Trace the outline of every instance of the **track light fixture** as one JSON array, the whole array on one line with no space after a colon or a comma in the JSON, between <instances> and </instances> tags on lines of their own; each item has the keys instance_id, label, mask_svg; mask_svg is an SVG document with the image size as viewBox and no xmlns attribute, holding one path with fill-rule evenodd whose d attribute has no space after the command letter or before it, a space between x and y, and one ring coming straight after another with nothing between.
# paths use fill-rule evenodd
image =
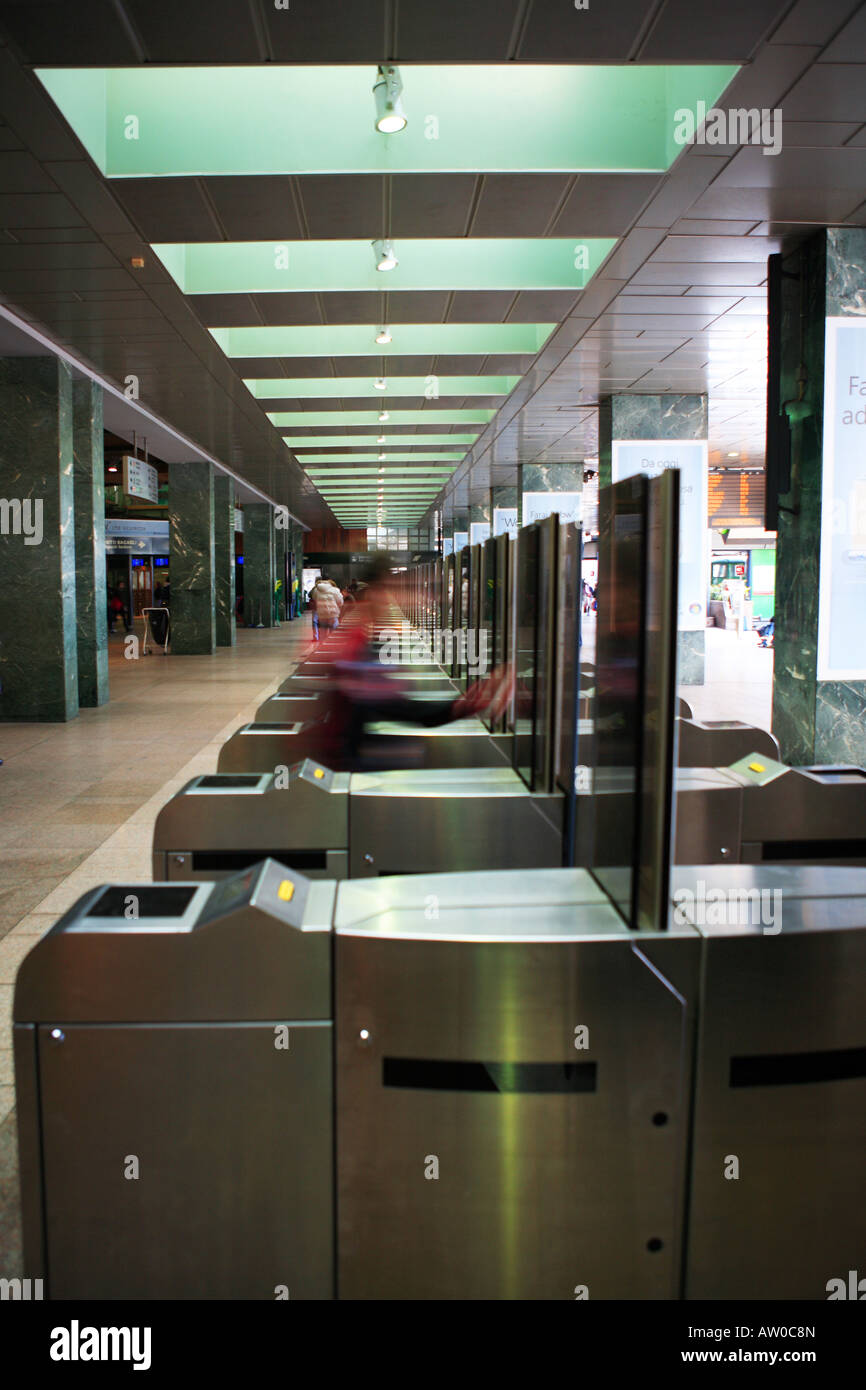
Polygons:
<instances>
[{"instance_id":1,"label":"track light fixture","mask_svg":"<svg viewBox=\"0 0 866 1390\"><path fill-rule=\"evenodd\" d=\"M388 410L383 410L378 417L379 422L382 423L387 422L390 418Z\"/></svg>"},{"instance_id":2,"label":"track light fixture","mask_svg":"<svg viewBox=\"0 0 866 1390\"><path fill-rule=\"evenodd\" d=\"M385 460L386 456L385 453L380 453L378 457L380 462ZM382 471L381 469L380 472Z\"/></svg>"},{"instance_id":3,"label":"track light fixture","mask_svg":"<svg viewBox=\"0 0 866 1390\"><path fill-rule=\"evenodd\" d=\"M383 134L396 134L403 130L408 123L404 112L401 99L403 85L398 67L388 64L383 64L378 67L376 80L373 89L376 111L375 129Z\"/></svg>"},{"instance_id":4,"label":"track light fixture","mask_svg":"<svg viewBox=\"0 0 866 1390\"><path fill-rule=\"evenodd\" d=\"M376 260L376 267L378 271L391 271L399 264L391 239L380 239L373 242L372 246Z\"/></svg>"},{"instance_id":5,"label":"track light fixture","mask_svg":"<svg viewBox=\"0 0 866 1390\"><path fill-rule=\"evenodd\" d=\"M374 387L376 390L385 391L387 388L387 379L381 377L374 380Z\"/></svg>"},{"instance_id":6,"label":"track light fixture","mask_svg":"<svg viewBox=\"0 0 866 1390\"><path fill-rule=\"evenodd\" d=\"M384 445L386 442L386 436L383 434L377 438L377 443L380 445Z\"/></svg>"},{"instance_id":7,"label":"track light fixture","mask_svg":"<svg viewBox=\"0 0 866 1390\"><path fill-rule=\"evenodd\" d=\"M383 326L380 330L376 337L376 343L382 345L389 344L392 340L392 336L387 326Z\"/></svg>"}]
</instances>

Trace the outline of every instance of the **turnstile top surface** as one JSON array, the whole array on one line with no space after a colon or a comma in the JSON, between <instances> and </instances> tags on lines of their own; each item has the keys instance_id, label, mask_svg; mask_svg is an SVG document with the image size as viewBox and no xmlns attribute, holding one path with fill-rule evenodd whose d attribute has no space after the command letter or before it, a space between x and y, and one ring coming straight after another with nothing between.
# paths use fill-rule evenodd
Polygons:
<instances>
[{"instance_id":1,"label":"turnstile top surface","mask_svg":"<svg viewBox=\"0 0 866 1390\"><path fill-rule=\"evenodd\" d=\"M188 882L103 885L84 895L32 949L22 963L16 981L13 1016L15 1023L43 1020L105 1022L161 1020L241 1019L299 1017L327 1017L330 1010L330 935L336 885L325 881L314 882L270 859L265 861L215 883Z\"/></svg>"},{"instance_id":2,"label":"turnstile top surface","mask_svg":"<svg viewBox=\"0 0 866 1390\"><path fill-rule=\"evenodd\" d=\"M604 938L637 941L656 936L698 938L691 926L680 926L667 933L635 933L627 927L591 874L581 869L540 869L415 875L343 881L338 888L333 928L338 935L430 940L508 942L573 942Z\"/></svg>"},{"instance_id":3,"label":"turnstile top surface","mask_svg":"<svg viewBox=\"0 0 866 1390\"><path fill-rule=\"evenodd\" d=\"M736 937L789 937L806 933L842 931L866 927L866 869L835 866L712 865L677 867L672 871L671 888L672 903L671 922L694 924L705 938Z\"/></svg>"},{"instance_id":4,"label":"turnstile top surface","mask_svg":"<svg viewBox=\"0 0 866 1390\"><path fill-rule=\"evenodd\" d=\"M470 717L433 727L424 727L409 723L388 721L371 724L368 729L369 735L382 736L396 736L400 735L426 738L458 735L465 736L482 736L491 737L490 732L478 718Z\"/></svg>"},{"instance_id":5,"label":"turnstile top surface","mask_svg":"<svg viewBox=\"0 0 866 1390\"><path fill-rule=\"evenodd\" d=\"M683 889L695 892L700 882L709 887L726 889L778 889L784 891L786 898L850 898L866 897L866 868L844 866L735 864L676 865L671 868L671 893Z\"/></svg>"},{"instance_id":6,"label":"turnstile top surface","mask_svg":"<svg viewBox=\"0 0 866 1390\"><path fill-rule=\"evenodd\" d=\"M352 795L449 797L458 796L529 795L526 786L511 766L458 769L401 769L375 773L355 773L351 775L349 790Z\"/></svg>"}]
</instances>

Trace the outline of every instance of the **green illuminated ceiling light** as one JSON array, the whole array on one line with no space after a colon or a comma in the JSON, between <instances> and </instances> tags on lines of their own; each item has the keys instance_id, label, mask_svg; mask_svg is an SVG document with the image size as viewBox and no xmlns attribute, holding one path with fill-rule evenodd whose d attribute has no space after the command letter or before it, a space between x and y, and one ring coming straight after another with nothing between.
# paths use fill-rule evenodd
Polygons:
<instances>
[{"instance_id":1,"label":"green illuminated ceiling light","mask_svg":"<svg viewBox=\"0 0 866 1390\"><path fill-rule=\"evenodd\" d=\"M285 399L378 397L372 376L365 377L286 378L245 379L244 383L257 400ZM436 376L432 374L425 377L411 376L388 376L388 396L412 396L434 398L446 396L507 396L521 380L518 376Z\"/></svg>"},{"instance_id":2,"label":"green illuminated ceiling light","mask_svg":"<svg viewBox=\"0 0 866 1390\"><path fill-rule=\"evenodd\" d=\"M304 471L314 481L320 478L353 478L359 476L374 476L383 472L387 475L395 473L408 476L437 477L449 478L456 470L457 465L423 465L408 467L402 461L398 469L393 463L384 465L380 468L366 465L347 467L332 466L321 468L305 465Z\"/></svg>"},{"instance_id":3,"label":"green illuminated ceiling light","mask_svg":"<svg viewBox=\"0 0 866 1390\"><path fill-rule=\"evenodd\" d=\"M383 463L418 463L446 461L453 460L456 465L465 455L465 450L458 451L420 452L413 454L402 454L398 452L389 454L361 453L350 455L338 453L328 454L295 454L301 464L312 463L336 463L356 461L360 463L379 461Z\"/></svg>"},{"instance_id":4,"label":"green illuminated ceiling light","mask_svg":"<svg viewBox=\"0 0 866 1390\"><path fill-rule=\"evenodd\" d=\"M395 138L383 138L371 117L371 86L379 79L376 67L370 65L138 66L122 68L39 68L36 74L103 174L114 177L367 173L530 172L664 172L682 150L676 139L678 109L712 108L739 70L734 65L419 65L407 70L407 101L418 116ZM321 108L325 94L327 119L310 119Z\"/></svg>"},{"instance_id":5,"label":"green illuminated ceiling light","mask_svg":"<svg viewBox=\"0 0 866 1390\"><path fill-rule=\"evenodd\" d=\"M277 428L334 426L378 426L379 412L349 411L292 411L268 413L268 417ZM492 409L446 409L431 408L405 411L390 411L388 424L393 425L421 425L428 428L437 425L453 425L488 424L496 412ZM287 446L292 447L291 438L286 438ZM450 437L442 435L443 441Z\"/></svg>"},{"instance_id":6,"label":"green illuminated ceiling light","mask_svg":"<svg viewBox=\"0 0 866 1390\"><path fill-rule=\"evenodd\" d=\"M350 435L324 434L296 436L284 435L285 442L295 452L301 450L369 448L378 442L379 437L373 434L361 435ZM477 440L479 434L443 433L436 434L390 434L382 441L391 449L438 445L469 446Z\"/></svg>"},{"instance_id":7,"label":"green illuminated ceiling light","mask_svg":"<svg viewBox=\"0 0 866 1390\"><path fill-rule=\"evenodd\" d=\"M393 344L386 348L377 347L368 327L351 325L269 326L218 327L208 330L228 357L382 357L407 355L429 357L444 354L467 355L536 355L557 326L553 323L434 324L404 325L398 352Z\"/></svg>"},{"instance_id":8,"label":"green illuminated ceiling light","mask_svg":"<svg viewBox=\"0 0 866 1390\"><path fill-rule=\"evenodd\" d=\"M153 244L152 248L184 294L380 291L383 285L379 267L389 263L385 255L371 256L368 241L322 241L179 243ZM582 290L615 245L615 238L553 238L458 238L401 240L399 264L394 260L387 279L387 291L468 290ZM378 324L365 327L371 353L379 354L383 347L393 352L404 340L405 326L392 333L392 344L377 344Z\"/></svg>"}]
</instances>

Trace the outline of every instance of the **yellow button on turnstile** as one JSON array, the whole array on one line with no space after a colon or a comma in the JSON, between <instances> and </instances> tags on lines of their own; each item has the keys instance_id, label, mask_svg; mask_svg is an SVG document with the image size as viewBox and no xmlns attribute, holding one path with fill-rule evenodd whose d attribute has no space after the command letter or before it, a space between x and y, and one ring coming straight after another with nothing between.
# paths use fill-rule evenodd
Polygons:
<instances>
[{"instance_id":1,"label":"yellow button on turnstile","mask_svg":"<svg viewBox=\"0 0 866 1390\"><path fill-rule=\"evenodd\" d=\"M762 763L756 762L751 762L748 766L751 771L758 773L762 773L767 770Z\"/></svg>"},{"instance_id":2,"label":"yellow button on turnstile","mask_svg":"<svg viewBox=\"0 0 866 1390\"><path fill-rule=\"evenodd\" d=\"M278 890L278 898L284 901L291 901L295 890L295 886L293 882L289 880L283 880L280 884Z\"/></svg>"},{"instance_id":3,"label":"yellow button on turnstile","mask_svg":"<svg viewBox=\"0 0 866 1390\"><path fill-rule=\"evenodd\" d=\"M322 779L324 776L324 771L320 768L316 768L313 775L317 779Z\"/></svg>"}]
</instances>

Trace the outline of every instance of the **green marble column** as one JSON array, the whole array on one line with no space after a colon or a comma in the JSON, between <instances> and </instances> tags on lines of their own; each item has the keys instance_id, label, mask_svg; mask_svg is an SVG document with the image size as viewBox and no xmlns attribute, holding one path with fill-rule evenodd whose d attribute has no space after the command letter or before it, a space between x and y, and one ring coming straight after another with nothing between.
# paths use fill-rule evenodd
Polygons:
<instances>
[{"instance_id":1,"label":"green marble column","mask_svg":"<svg viewBox=\"0 0 866 1390\"><path fill-rule=\"evenodd\" d=\"M236 644L236 623L234 505L234 483L232 478L222 473L214 476L214 545L216 645L230 647Z\"/></svg>"},{"instance_id":2,"label":"green marble column","mask_svg":"<svg viewBox=\"0 0 866 1390\"><path fill-rule=\"evenodd\" d=\"M78 665L76 624L72 377L66 364L53 356L0 359L0 633L0 719L58 723L74 717L78 711Z\"/></svg>"},{"instance_id":3,"label":"green marble column","mask_svg":"<svg viewBox=\"0 0 866 1390\"><path fill-rule=\"evenodd\" d=\"M285 621L287 616L288 574L288 557L290 542L291 521L285 506L277 506L274 512L274 551L275 583L280 586L276 593L276 604L274 609L277 623L280 624Z\"/></svg>"},{"instance_id":4,"label":"green marble column","mask_svg":"<svg viewBox=\"0 0 866 1390\"><path fill-rule=\"evenodd\" d=\"M171 651L178 655L212 653L216 647L215 543L214 530L214 480L213 465L206 462L172 463L169 469L170 579Z\"/></svg>"},{"instance_id":5,"label":"green marble column","mask_svg":"<svg viewBox=\"0 0 866 1390\"><path fill-rule=\"evenodd\" d=\"M492 535L490 501L483 503L475 503L469 506L469 516L470 544L476 544L485 540Z\"/></svg>"},{"instance_id":6,"label":"green marble column","mask_svg":"<svg viewBox=\"0 0 866 1390\"><path fill-rule=\"evenodd\" d=\"M599 487L604 488L611 484L613 443L617 441L702 441L708 439L708 411L707 396L703 394L677 395L633 395L615 394L599 399ZM702 629L681 630L678 635L678 685L703 685L705 677L706 631ZM704 514L700 522L706 530L707 518Z\"/></svg>"},{"instance_id":7,"label":"green marble column","mask_svg":"<svg viewBox=\"0 0 866 1390\"><path fill-rule=\"evenodd\" d=\"M791 472L789 492L781 495L778 521L774 648L773 731L779 741L783 760L793 765L866 763L866 677L848 674L835 678L823 677L819 654L822 620L831 631L830 614L842 605L852 617L840 640L866 622L866 562L862 537L866 527L855 481L849 492L844 482L845 454L856 439L866 440L863 419L866 398L859 392L866 375L863 340L866 335L866 229L833 228L820 231L785 256L782 290L782 343L781 394L791 425ZM835 403L832 452L837 481L830 497L830 478L824 479L825 431L830 425L825 397L825 339L827 318L862 324L857 337L861 344L844 349L857 369L857 385L851 388L846 367ZM826 670L839 662L840 635L827 650ZM842 651L843 664L860 669L852 639L850 655ZM825 609L819 613L821 586L826 594ZM866 467L859 465L860 478L866 477Z\"/></svg>"},{"instance_id":8,"label":"green marble column","mask_svg":"<svg viewBox=\"0 0 866 1390\"><path fill-rule=\"evenodd\" d=\"M273 626L274 550L274 506L268 503L245 504L244 513L244 605L247 626Z\"/></svg>"},{"instance_id":9,"label":"green marble column","mask_svg":"<svg viewBox=\"0 0 866 1390\"><path fill-rule=\"evenodd\" d=\"M79 703L83 708L100 706L109 700L105 518L103 388L88 379L73 382L73 431L77 655Z\"/></svg>"},{"instance_id":10,"label":"green marble column","mask_svg":"<svg viewBox=\"0 0 866 1390\"><path fill-rule=\"evenodd\" d=\"M515 485L495 485L490 488L490 501L492 534L496 535L504 530L515 537L520 524L520 488ZM506 515L497 516L497 511Z\"/></svg>"},{"instance_id":11,"label":"green marble column","mask_svg":"<svg viewBox=\"0 0 866 1390\"><path fill-rule=\"evenodd\" d=\"M584 466L582 461L571 463L539 464L519 464L520 524L527 524L530 518L524 499L526 494L549 493L582 493ZM570 508L567 511L567 519L573 519ZM553 505L552 510L561 510Z\"/></svg>"},{"instance_id":12,"label":"green marble column","mask_svg":"<svg viewBox=\"0 0 866 1390\"><path fill-rule=\"evenodd\" d=\"M303 616L303 604L302 581L304 542L304 530L298 522L292 521L290 546L294 556L295 570L295 578L298 586L294 596L294 601L289 610L291 618L297 618Z\"/></svg>"}]
</instances>

